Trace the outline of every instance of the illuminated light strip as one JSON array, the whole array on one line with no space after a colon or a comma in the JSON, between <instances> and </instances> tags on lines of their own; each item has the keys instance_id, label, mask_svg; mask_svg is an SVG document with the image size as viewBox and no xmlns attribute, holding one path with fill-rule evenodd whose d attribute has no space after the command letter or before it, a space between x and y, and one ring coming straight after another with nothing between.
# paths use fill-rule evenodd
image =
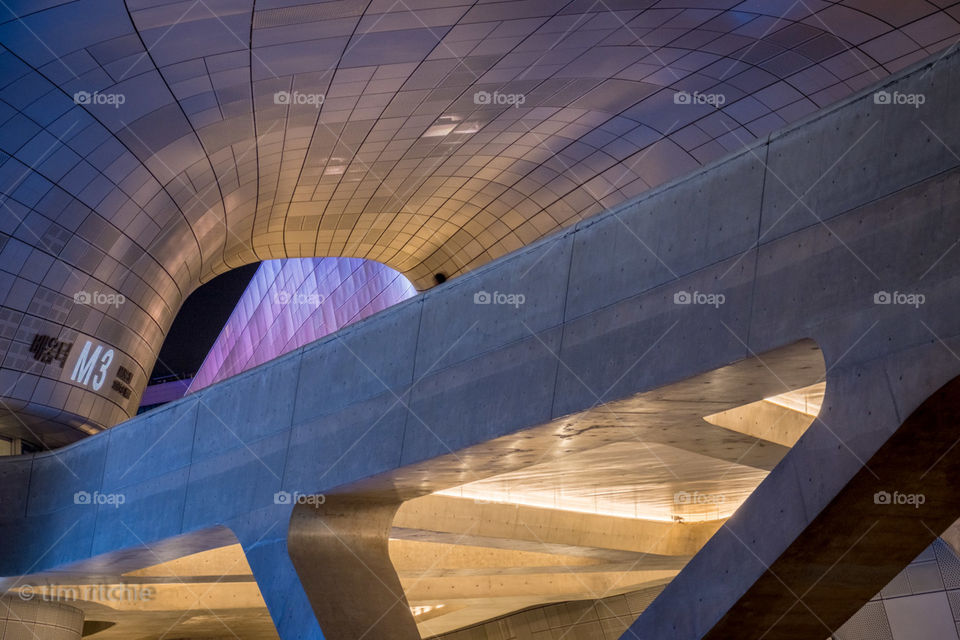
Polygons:
<instances>
[{"instance_id":1,"label":"illuminated light strip","mask_svg":"<svg viewBox=\"0 0 960 640\"><path fill-rule=\"evenodd\" d=\"M440 124L434 125L428 128L422 137L443 137L453 132L457 125L455 122L451 124Z\"/></svg>"},{"instance_id":2,"label":"illuminated light strip","mask_svg":"<svg viewBox=\"0 0 960 640\"><path fill-rule=\"evenodd\" d=\"M816 417L820 412L825 391L825 383L820 383L781 394L763 399L765 401L809 416Z\"/></svg>"},{"instance_id":3,"label":"illuminated light strip","mask_svg":"<svg viewBox=\"0 0 960 640\"><path fill-rule=\"evenodd\" d=\"M570 504L570 502L560 503L552 502L546 497L540 499L536 496L510 494L508 498L504 494L470 490L461 486L435 492L434 494L474 500L478 504L497 504L540 508L566 512L581 513L628 519L667 522L676 522L676 516L680 516L684 521L706 521L727 518L739 507L740 502L723 504L726 508L721 511L713 509L709 512L693 513L672 513L664 515L662 509L654 513L640 513L635 510L628 510L626 506L620 509L600 506L589 508Z\"/></svg>"},{"instance_id":4,"label":"illuminated light strip","mask_svg":"<svg viewBox=\"0 0 960 640\"><path fill-rule=\"evenodd\" d=\"M435 610L444 608L446 606L443 604L436 605L429 605L411 606L410 608L412 615L416 617Z\"/></svg>"}]
</instances>

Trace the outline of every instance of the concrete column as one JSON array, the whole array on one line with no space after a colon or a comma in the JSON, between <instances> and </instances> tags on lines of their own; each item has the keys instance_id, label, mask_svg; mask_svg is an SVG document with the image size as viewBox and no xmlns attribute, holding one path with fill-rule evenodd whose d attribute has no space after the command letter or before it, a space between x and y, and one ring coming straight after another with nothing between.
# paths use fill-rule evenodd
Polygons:
<instances>
[{"instance_id":1,"label":"concrete column","mask_svg":"<svg viewBox=\"0 0 960 640\"><path fill-rule=\"evenodd\" d=\"M232 523L231 529L241 543L247 560L280 638L287 640L326 640L298 576L287 549L289 507L276 506L266 512Z\"/></svg>"},{"instance_id":2,"label":"concrete column","mask_svg":"<svg viewBox=\"0 0 960 640\"><path fill-rule=\"evenodd\" d=\"M360 496L328 496L319 504L297 504L291 518L288 539L288 551L322 629L326 640L419 640L420 636L396 572L389 556L388 541L392 522L400 503L368 500Z\"/></svg>"},{"instance_id":3,"label":"concrete column","mask_svg":"<svg viewBox=\"0 0 960 640\"><path fill-rule=\"evenodd\" d=\"M75 607L60 603L37 600L25 600L18 597L0 597L0 637L30 640L78 640L82 634L84 618L83 611Z\"/></svg>"}]
</instances>

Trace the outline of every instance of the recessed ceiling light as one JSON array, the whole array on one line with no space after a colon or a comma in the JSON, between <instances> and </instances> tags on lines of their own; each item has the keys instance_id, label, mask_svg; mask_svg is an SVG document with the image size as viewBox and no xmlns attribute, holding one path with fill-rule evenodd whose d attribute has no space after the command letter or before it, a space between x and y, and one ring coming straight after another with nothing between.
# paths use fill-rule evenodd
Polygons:
<instances>
[{"instance_id":1,"label":"recessed ceiling light","mask_svg":"<svg viewBox=\"0 0 960 640\"><path fill-rule=\"evenodd\" d=\"M454 123L452 124L436 124L427 129L427 130L422 137L440 137L448 135L458 126Z\"/></svg>"}]
</instances>

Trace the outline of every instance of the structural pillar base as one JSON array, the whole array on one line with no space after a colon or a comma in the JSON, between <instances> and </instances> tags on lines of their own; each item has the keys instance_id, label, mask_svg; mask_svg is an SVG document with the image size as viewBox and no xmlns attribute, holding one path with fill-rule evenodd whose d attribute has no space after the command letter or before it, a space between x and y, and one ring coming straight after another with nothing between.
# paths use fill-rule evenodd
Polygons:
<instances>
[{"instance_id":1,"label":"structural pillar base","mask_svg":"<svg viewBox=\"0 0 960 640\"><path fill-rule=\"evenodd\" d=\"M298 504L292 513L288 537L288 551L327 640L360 640L364 638L383 640L419 640L420 636L389 554L388 541L392 520L401 503L370 500L361 497L339 495L326 497L322 504Z\"/></svg>"}]
</instances>

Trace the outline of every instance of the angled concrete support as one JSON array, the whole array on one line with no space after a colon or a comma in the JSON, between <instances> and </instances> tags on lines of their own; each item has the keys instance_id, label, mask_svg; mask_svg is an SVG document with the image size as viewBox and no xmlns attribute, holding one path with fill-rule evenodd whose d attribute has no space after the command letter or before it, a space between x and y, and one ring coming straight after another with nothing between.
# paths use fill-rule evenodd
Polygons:
<instances>
[{"instance_id":1,"label":"angled concrete support","mask_svg":"<svg viewBox=\"0 0 960 640\"><path fill-rule=\"evenodd\" d=\"M321 640L325 638L292 562L287 547L287 531L283 519L278 518L265 526L266 520L237 526L237 536L241 541L246 557L277 630L279 637L285 640Z\"/></svg>"},{"instance_id":2,"label":"angled concrete support","mask_svg":"<svg viewBox=\"0 0 960 640\"><path fill-rule=\"evenodd\" d=\"M958 366L914 353L915 362L927 362L929 376L918 375L919 365L901 368L905 358L851 368L832 377L832 398L819 418L782 463L631 628L623 638L674 638L686 640L741 638L787 639L828 637L960 517L955 480L960 470L960 447L956 446L960 421L960 377L955 377L924 399L923 385L935 384L936 374ZM901 425L901 408L911 412Z\"/></svg>"},{"instance_id":3,"label":"angled concrete support","mask_svg":"<svg viewBox=\"0 0 960 640\"><path fill-rule=\"evenodd\" d=\"M291 517L288 539L288 550L301 582L327 640L361 640L365 638L381 640L419 640L420 636L396 572L389 556L388 541L392 520L401 503L367 499L346 495L332 495L311 504L297 504Z\"/></svg>"}]
</instances>

